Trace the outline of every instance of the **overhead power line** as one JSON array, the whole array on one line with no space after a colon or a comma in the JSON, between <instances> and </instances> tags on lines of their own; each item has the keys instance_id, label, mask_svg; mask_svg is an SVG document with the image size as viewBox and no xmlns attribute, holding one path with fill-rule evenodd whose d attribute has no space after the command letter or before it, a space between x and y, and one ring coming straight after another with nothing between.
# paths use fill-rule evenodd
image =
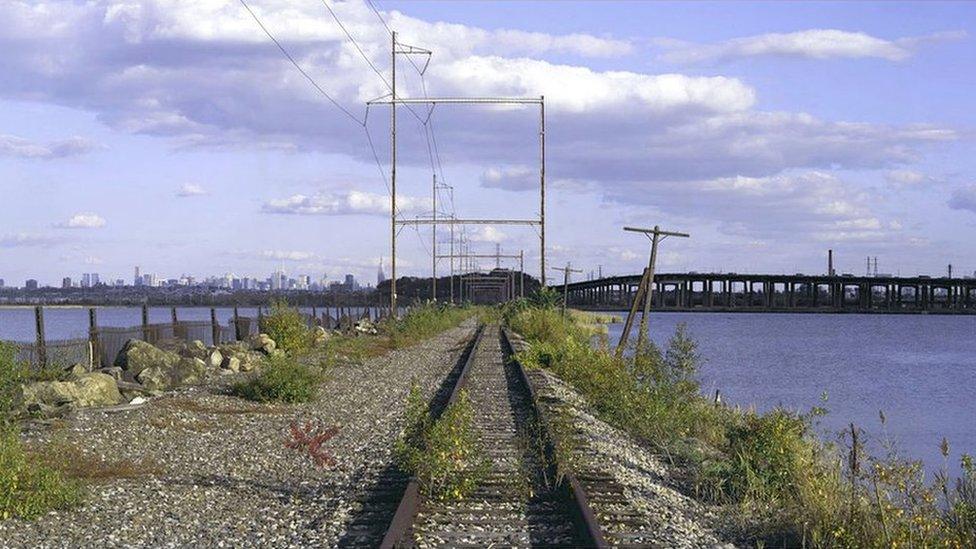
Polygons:
<instances>
[{"instance_id":1,"label":"overhead power line","mask_svg":"<svg viewBox=\"0 0 976 549\"><path fill-rule=\"evenodd\" d=\"M277 47L280 51L303 76L307 79L309 83L333 104L336 108L340 109L343 113L358 124L365 127L365 122L354 115L350 111L344 107L324 89L308 74L267 28L258 17L245 0L238 0L249 13L258 25L268 37Z\"/></svg>"}]
</instances>

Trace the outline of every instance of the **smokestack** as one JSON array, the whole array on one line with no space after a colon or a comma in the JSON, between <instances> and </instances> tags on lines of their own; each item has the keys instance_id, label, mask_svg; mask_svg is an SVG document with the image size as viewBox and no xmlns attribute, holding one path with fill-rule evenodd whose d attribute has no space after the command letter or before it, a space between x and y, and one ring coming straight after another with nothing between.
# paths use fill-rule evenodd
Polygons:
<instances>
[{"instance_id":1,"label":"smokestack","mask_svg":"<svg viewBox=\"0 0 976 549\"><path fill-rule=\"evenodd\" d=\"M952 279L952 264L949 264L948 267L948 278Z\"/></svg>"},{"instance_id":2,"label":"smokestack","mask_svg":"<svg viewBox=\"0 0 976 549\"><path fill-rule=\"evenodd\" d=\"M833 250L829 248L828 253L828 276L833 276L834 274L833 261Z\"/></svg>"}]
</instances>

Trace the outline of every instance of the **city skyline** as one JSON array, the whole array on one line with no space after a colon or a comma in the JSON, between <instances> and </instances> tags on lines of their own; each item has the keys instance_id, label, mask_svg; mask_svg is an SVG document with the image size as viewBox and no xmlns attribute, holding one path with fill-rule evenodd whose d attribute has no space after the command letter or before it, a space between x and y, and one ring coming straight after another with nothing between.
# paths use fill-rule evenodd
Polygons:
<instances>
[{"instance_id":1,"label":"city skyline","mask_svg":"<svg viewBox=\"0 0 976 549\"><path fill-rule=\"evenodd\" d=\"M859 273L865 256L878 256L885 272L939 276L951 262L960 274L976 271L976 250L969 244L976 228L976 162L969 153L976 119L967 91L976 83L976 8L967 4L931 4L921 17L910 4L837 3L824 5L623 3L575 6L571 17L536 3L443 3L379 1L376 8L405 41L434 51L424 82L408 63L402 69L403 95L545 95L547 103L548 263L617 274L638 272L647 261L647 243L620 230L623 225L663 225L687 231L693 238L668 247L658 259L663 270L688 271L820 272L826 248L834 248L839 271ZM363 129L310 86L238 4L224 2L165 5L148 0L134 3L9 2L0 9L11 25L0 31L6 77L0 84L0 189L6 204L0 223L0 277L21 284L29 277L56 286L73 263L72 279L86 272L125 274L135 260L152 271L204 277L213 272L268 273L284 263L291 272L336 272L371 281L381 260L389 266L388 119L378 108L365 120L381 163L378 169ZM455 211L471 218L508 209L513 217L533 217L534 118L517 109L486 117L440 106L432 113L444 184L452 185ZM364 2L331 3L379 74L371 69L319 2L297 3L291 8L256 0L253 9L307 72L358 120L365 115L364 101L383 95L390 36ZM430 170L425 133L404 109L399 177L402 216L429 216ZM532 229L485 227L467 234L473 250L490 253L495 244L526 252L526 265L538 265ZM430 276L429 232L407 228L401 234L398 275Z\"/></svg>"}]
</instances>

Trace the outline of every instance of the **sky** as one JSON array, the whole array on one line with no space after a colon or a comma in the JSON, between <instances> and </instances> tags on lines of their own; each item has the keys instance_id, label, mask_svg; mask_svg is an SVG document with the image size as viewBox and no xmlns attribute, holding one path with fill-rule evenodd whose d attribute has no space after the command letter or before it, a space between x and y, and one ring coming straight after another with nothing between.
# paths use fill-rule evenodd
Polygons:
<instances>
[{"instance_id":1,"label":"sky","mask_svg":"<svg viewBox=\"0 0 976 549\"><path fill-rule=\"evenodd\" d=\"M348 273L372 282L381 260L389 274L390 107L364 103L390 93L390 27L401 42L433 53L397 61L398 96L546 96L547 257L549 265L612 274L638 273L648 259L648 241L623 226L657 226L690 233L692 238L666 240L659 254L659 271L823 273L828 249L833 249L838 272L864 273L866 257L878 257L878 271L904 275L976 272L976 160L972 153L976 115L970 94L976 87L976 3L445 2L260 0L227 1L145 0L66 2L12 0L0 8L0 262L0 278L15 286L32 277L52 286L86 272L130 280L135 265L166 278L231 274L264 278L276 269L335 280ZM527 219L539 216L539 114L537 106L441 106L398 108L397 214L406 220L431 215L432 174L439 178L439 216ZM527 273L538 275L539 241L534 227L473 226L465 229L471 253L525 254ZM406 226L398 239L398 275L430 276L431 229ZM438 229L438 254L449 249L448 229ZM302 72L275 46L256 19L278 40Z\"/></svg>"}]
</instances>

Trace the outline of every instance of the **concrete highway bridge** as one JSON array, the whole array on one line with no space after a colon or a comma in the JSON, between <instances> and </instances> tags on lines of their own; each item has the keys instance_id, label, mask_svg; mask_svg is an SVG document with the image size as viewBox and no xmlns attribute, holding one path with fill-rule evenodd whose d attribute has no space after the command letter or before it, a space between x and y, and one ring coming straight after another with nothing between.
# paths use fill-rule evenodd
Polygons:
<instances>
[{"instance_id":1,"label":"concrete highway bridge","mask_svg":"<svg viewBox=\"0 0 976 549\"><path fill-rule=\"evenodd\" d=\"M828 275L786 275L688 272L655 274L652 306L653 310L719 312L800 312L976 314L976 278L953 278ZM606 310L628 310L636 292L642 275L636 274L571 283L567 287L567 301L570 306L583 309Z\"/></svg>"}]
</instances>

